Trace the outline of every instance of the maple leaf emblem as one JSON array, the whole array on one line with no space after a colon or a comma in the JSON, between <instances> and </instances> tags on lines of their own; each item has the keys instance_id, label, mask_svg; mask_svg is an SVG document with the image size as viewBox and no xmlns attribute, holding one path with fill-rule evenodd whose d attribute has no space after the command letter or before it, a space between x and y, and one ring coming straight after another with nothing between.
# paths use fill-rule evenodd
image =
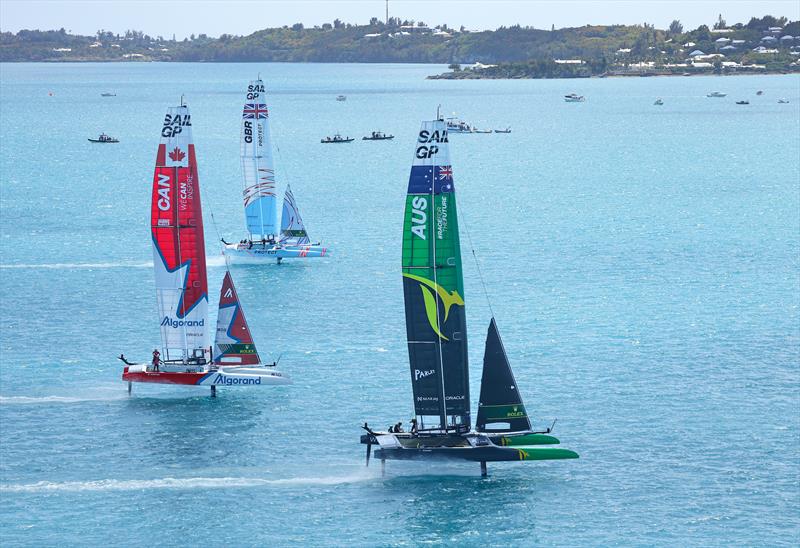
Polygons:
<instances>
[{"instance_id":1,"label":"maple leaf emblem","mask_svg":"<svg viewBox=\"0 0 800 548\"><path fill-rule=\"evenodd\" d=\"M173 151L169 153L169 157L174 161L181 161L185 157L185 153L178 148L177 145Z\"/></svg>"}]
</instances>

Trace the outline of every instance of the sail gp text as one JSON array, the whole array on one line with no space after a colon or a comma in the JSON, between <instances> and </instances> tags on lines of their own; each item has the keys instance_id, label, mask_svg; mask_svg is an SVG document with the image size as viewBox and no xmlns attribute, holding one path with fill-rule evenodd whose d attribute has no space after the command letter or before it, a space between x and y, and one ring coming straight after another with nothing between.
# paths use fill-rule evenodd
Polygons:
<instances>
[{"instance_id":1,"label":"sail gp text","mask_svg":"<svg viewBox=\"0 0 800 548\"><path fill-rule=\"evenodd\" d=\"M174 116L166 114L163 124L161 135L168 138L175 136L181 133L184 127L191 127L191 115L187 114L185 115L177 114Z\"/></svg>"},{"instance_id":2,"label":"sail gp text","mask_svg":"<svg viewBox=\"0 0 800 548\"><path fill-rule=\"evenodd\" d=\"M431 158L439 152L439 146L431 143L449 143L446 129L442 131L436 130L432 132L427 130L423 130L419 132L418 139L419 146L417 148L415 154L416 158L421 159Z\"/></svg>"}]
</instances>

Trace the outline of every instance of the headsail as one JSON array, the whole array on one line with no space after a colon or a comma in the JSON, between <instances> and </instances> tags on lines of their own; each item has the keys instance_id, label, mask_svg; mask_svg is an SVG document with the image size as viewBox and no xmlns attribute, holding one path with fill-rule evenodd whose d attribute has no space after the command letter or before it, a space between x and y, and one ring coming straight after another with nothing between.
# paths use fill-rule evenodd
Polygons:
<instances>
[{"instance_id":1,"label":"headsail","mask_svg":"<svg viewBox=\"0 0 800 548\"><path fill-rule=\"evenodd\" d=\"M274 167L269 129L269 114L265 96L264 83L260 79L249 83L243 109L241 131L241 158L244 188L243 194L247 228L253 240L277 234L277 203L274 173Z\"/></svg>"},{"instance_id":2,"label":"headsail","mask_svg":"<svg viewBox=\"0 0 800 548\"><path fill-rule=\"evenodd\" d=\"M260 364L260 360L254 343L230 273L226 272L220 292L219 307L214 348L214 363L218 365L249 365Z\"/></svg>"},{"instance_id":3,"label":"headsail","mask_svg":"<svg viewBox=\"0 0 800 548\"><path fill-rule=\"evenodd\" d=\"M152 194L151 225L154 255L155 280L161 333L164 352L163 359L209 358L208 304L205 250L202 214L194 146L191 131L191 117L187 106L169 108L164 120L158 149Z\"/></svg>"},{"instance_id":4,"label":"headsail","mask_svg":"<svg viewBox=\"0 0 800 548\"><path fill-rule=\"evenodd\" d=\"M308 244L310 240L307 234L294 197L289 186L287 184L283 205L281 221L281 230L280 241L287 244L296 245Z\"/></svg>"},{"instance_id":5,"label":"headsail","mask_svg":"<svg viewBox=\"0 0 800 548\"><path fill-rule=\"evenodd\" d=\"M404 220L402 264L407 334L415 412L421 417L423 428L456 426L469 428L471 424L469 390L466 323L459 239L452 170L449 159L448 136L444 120L423 122L419 132L409 181Z\"/></svg>"},{"instance_id":6,"label":"headsail","mask_svg":"<svg viewBox=\"0 0 800 548\"><path fill-rule=\"evenodd\" d=\"M476 424L477 430L483 432L522 432L531 430L531 424L523 403L501 339L500 338L494 318L492 318L487 335L478 412Z\"/></svg>"}]
</instances>

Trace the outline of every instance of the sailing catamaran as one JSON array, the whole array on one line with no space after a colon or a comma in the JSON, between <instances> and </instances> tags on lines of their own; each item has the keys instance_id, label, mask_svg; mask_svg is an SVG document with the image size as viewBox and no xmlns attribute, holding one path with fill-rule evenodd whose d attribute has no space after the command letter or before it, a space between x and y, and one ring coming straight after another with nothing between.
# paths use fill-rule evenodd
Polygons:
<instances>
[{"instance_id":1,"label":"sailing catamaran","mask_svg":"<svg viewBox=\"0 0 800 548\"><path fill-rule=\"evenodd\" d=\"M261 364L230 274L226 272L221 291L215 345L213 349L210 345L208 309L208 289L201 203L194 146L191 133L191 117L187 106L169 108L163 124L153 183L151 210L151 226L157 299L163 352L155 350L152 363L133 363L120 356L126 365L122 377L127 383L130 392L132 382L140 382L210 386L214 396L217 386L285 384L292 382L287 376L271 366Z\"/></svg>"},{"instance_id":2,"label":"sailing catamaran","mask_svg":"<svg viewBox=\"0 0 800 548\"><path fill-rule=\"evenodd\" d=\"M249 83L243 110L240 140L244 188L243 195L248 237L237 243L224 242L223 253L234 262L261 262L276 259L279 264L283 258L306 258L327 256L329 250L318 243L312 244L306 232L295 200L288 186L284 196L280 234L277 233L277 197L271 141L269 127L269 114L263 81L259 79Z\"/></svg>"},{"instance_id":3,"label":"sailing catamaran","mask_svg":"<svg viewBox=\"0 0 800 548\"><path fill-rule=\"evenodd\" d=\"M368 465L372 446L376 445L375 457L380 459L384 468L386 459L452 459L480 462L482 475L486 475L486 462L578 458L577 453L566 449L536 446L558 444L559 440L549 434L551 430L535 431L531 426L493 317L490 323L486 343L476 430L472 429L470 406L466 319L460 248L452 168L449 157L448 130L444 119L423 122L418 137L408 187L404 221L402 262L407 338L415 413L411 432L377 432L364 425L367 433L361 436L361 443L366 444Z\"/></svg>"}]
</instances>

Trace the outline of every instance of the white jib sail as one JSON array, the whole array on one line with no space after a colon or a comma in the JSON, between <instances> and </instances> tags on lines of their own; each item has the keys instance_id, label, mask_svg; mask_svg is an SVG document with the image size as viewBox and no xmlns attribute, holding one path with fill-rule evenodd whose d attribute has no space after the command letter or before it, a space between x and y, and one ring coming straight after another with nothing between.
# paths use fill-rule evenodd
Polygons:
<instances>
[{"instance_id":1,"label":"white jib sail","mask_svg":"<svg viewBox=\"0 0 800 548\"><path fill-rule=\"evenodd\" d=\"M243 194L247 228L254 240L277 234L277 203L274 172L274 166L269 129L269 116L263 80L251 81L248 87L242 117L240 144L240 149L244 188Z\"/></svg>"},{"instance_id":2,"label":"white jib sail","mask_svg":"<svg viewBox=\"0 0 800 548\"><path fill-rule=\"evenodd\" d=\"M280 241L285 244L296 245L309 244L310 240L307 234L294 197L289 186L287 184L283 205L281 223L281 232Z\"/></svg>"}]
</instances>

